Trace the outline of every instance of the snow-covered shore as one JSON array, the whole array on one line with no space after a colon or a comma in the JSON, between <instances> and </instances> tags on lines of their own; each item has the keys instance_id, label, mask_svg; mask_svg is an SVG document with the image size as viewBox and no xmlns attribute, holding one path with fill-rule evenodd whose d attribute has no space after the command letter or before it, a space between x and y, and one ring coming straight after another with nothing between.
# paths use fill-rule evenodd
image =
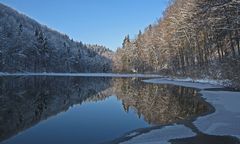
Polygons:
<instances>
[{"instance_id":1,"label":"snow-covered shore","mask_svg":"<svg viewBox=\"0 0 240 144\"><path fill-rule=\"evenodd\" d=\"M170 84L177 85L181 86L194 88L201 89L216 88L220 88L227 87L231 85L231 82L228 80L221 80L203 79L196 79L188 78L184 79L174 78L156 78L158 79L154 79L142 80L147 83L162 84Z\"/></svg>"},{"instance_id":2,"label":"snow-covered shore","mask_svg":"<svg viewBox=\"0 0 240 144\"><path fill-rule=\"evenodd\" d=\"M143 81L147 83L164 84L171 84L188 87L196 88L200 89L211 88L216 88L231 87L232 84L230 80L220 80L206 79L202 79L182 78L177 78L166 76L155 74L132 74L112 73L44 73L46 72L40 73L32 73L28 72L20 73L12 73L0 72L0 77L9 76L42 76L61 77L101 77L130 78L153 78L155 79L143 80ZM196 84L193 87L192 83Z\"/></svg>"},{"instance_id":3,"label":"snow-covered shore","mask_svg":"<svg viewBox=\"0 0 240 144\"><path fill-rule=\"evenodd\" d=\"M134 77L137 78L161 78L164 76L153 74L126 74L110 73L26 73L8 73L0 72L0 76L31 76L52 76L63 77L67 76L76 77L111 77L128 78Z\"/></svg>"},{"instance_id":4,"label":"snow-covered shore","mask_svg":"<svg viewBox=\"0 0 240 144\"><path fill-rule=\"evenodd\" d=\"M231 85L231 81L229 80L223 80L203 79L197 79L187 78L183 79L179 78L173 78L165 76L154 74L130 74L110 73L45 73L47 72L39 73L33 73L29 72L19 73L14 73L0 72L0 77L7 76L59 76L57 77L63 76L82 77L117 77L124 78L124 77L128 78L132 77L139 78L155 78L157 79L144 80L144 82L151 83L156 83L175 84L180 85L188 87L191 87L192 83L204 84L204 88L205 87L209 88L210 85L210 87L215 86L219 87L220 86L225 86L227 87ZM181 82L185 82L186 83L181 83ZM209 85L205 85L206 84L210 84Z\"/></svg>"}]
</instances>

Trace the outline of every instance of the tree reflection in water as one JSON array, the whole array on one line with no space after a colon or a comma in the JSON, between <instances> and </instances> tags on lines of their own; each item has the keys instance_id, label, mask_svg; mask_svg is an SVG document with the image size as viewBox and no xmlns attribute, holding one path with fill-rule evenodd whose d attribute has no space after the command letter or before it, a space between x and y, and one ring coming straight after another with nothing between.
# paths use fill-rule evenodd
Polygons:
<instances>
[{"instance_id":1,"label":"tree reflection in water","mask_svg":"<svg viewBox=\"0 0 240 144\"><path fill-rule=\"evenodd\" d=\"M134 109L140 118L142 115L148 123L152 125L159 125L166 124L182 120L196 116L208 113L210 110L210 105L203 100L198 94L196 89L182 87L170 85L164 85L148 84L144 83L139 80L123 79L115 79L113 87L117 97L122 100L123 107L127 113L130 108Z\"/></svg>"},{"instance_id":2,"label":"tree reflection in water","mask_svg":"<svg viewBox=\"0 0 240 144\"><path fill-rule=\"evenodd\" d=\"M110 96L115 96L122 102L123 110L127 112L134 111L139 117L143 118L151 126L156 126L139 131L139 134L148 132L154 129L159 129L164 125L179 122L186 122L190 123L198 116L208 114L209 112L213 112L214 109L198 95L198 91L194 89L170 85L165 85L147 84L141 81L141 79L124 78L120 78L68 77L43 77L0 77L0 142L18 133L35 125L41 121L44 120L61 112L66 111L72 106L76 104L81 104L84 102L96 102L102 100L104 100ZM206 135L196 131L197 135L196 137L188 139L186 140L194 140ZM177 139L175 140L170 140L174 143L179 143L187 139ZM189 127L194 131L193 126Z\"/></svg>"},{"instance_id":3,"label":"tree reflection in water","mask_svg":"<svg viewBox=\"0 0 240 144\"><path fill-rule=\"evenodd\" d=\"M216 144L214 143L223 144L240 144L240 142L238 138L231 136L225 136L209 135L202 132L192 123L198 116L202 116L214 112L214 108L200 97L198 93L198 90L189 88L171 85L166 85L144 84L140 81L127 79L116 79L114 85L115 91L118 98L122 100L124 109L128 112L130 108L134 109L139 116L139 117L143 116L148 123L154 125L158 125L147 128L138 129L130 132L108 143L115 143L126 142L131 139L150 132L154 130L158 130L161 131L165 126L169 126L169 124L176 123L179 125L183 125L191 130L196 136L177 139L172 139L167 142L174 144Z\"/></svg>"},{"instance_id":4,"label":"tree reflection in water","mask_svg":"<svg viewBox=\"0 0 240 144\"><path fill-rule=\"evenodd\" d=\"M43 120L45 120L52 116L56 115L61 112L66 111L72 106L76 104L80 104L89 98L98 95L100 95L102 91L110 87L110 78L92 78L70 77L47 77L43 76L41 77L0 77L0 142L20 132L33 126Z\"/></svg>"}]
</instances>

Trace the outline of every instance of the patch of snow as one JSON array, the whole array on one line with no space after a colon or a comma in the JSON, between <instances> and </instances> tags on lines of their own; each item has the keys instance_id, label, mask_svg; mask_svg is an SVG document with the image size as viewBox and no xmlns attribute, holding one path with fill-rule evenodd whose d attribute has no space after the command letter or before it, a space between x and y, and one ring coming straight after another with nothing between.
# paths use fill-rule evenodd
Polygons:
<instances>
[{"instance_id":1,"label":"patch of snow","mask_svg":"<svg viewBox=\"0 0 240 144\"><path fill-rule=\"evenodd\" d=\"M216 84L206 83L208 82L204 83L197 82L192 81L192 79L177 79L163 78L159 78L161 79L156 79L142 80L147 83L162 84L168 84L182 86L192 88L202 89L213 88L222 88L224 87L220 84L214 83Z\"/></svg>"},{"instance_id":2,"label":"patch of snow","mask_svg":"<svg viewBox=\"0 0 240 144\"><path fill-rule=\"evenodd\" d=\"M178 81L183 81L197 83L207 84L216 85L227 86L225 85L229 86L231 82L229 81L231 80L220 80L206 79L195 79L188 78L184 79L175 79Z\"/></svg>"},{"instance_id":3,"label":"patch of snow","mask_svg":"<svg viewBox=\"0 0 240 144\"><path fill-rule=\"evenodd\" d=\"M139 134L138 132L135 132L131 133L125 136L127 137L131 137L135 136Z\"/></svg>"},{"instance_id":4,"label":"patch of snow","mask_svg":"<svg viewBox=\"0 0 240 144\"><path fill-rule=\"evenodd\" d=\"M142 134L137 136L133 138L128 141L121 143L122 144L170 144L168 141L171 139L176 139L178 138L191 137L196 135L190 130L184 126L182 125L170 125L172 126L167 126L162 128L162 129L153 130L147 133Z\"/></svg>"}]
</instances>

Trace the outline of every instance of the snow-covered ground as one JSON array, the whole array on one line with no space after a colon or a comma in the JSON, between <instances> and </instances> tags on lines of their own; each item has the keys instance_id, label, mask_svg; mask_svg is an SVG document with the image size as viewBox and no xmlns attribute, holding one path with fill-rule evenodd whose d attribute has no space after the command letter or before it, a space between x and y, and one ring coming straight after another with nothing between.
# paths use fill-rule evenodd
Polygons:
<instances>
[{"instance_id":1,"label":"snow-covered ground","mask_svg":"<svg viewBox=\"0 0 240 144\"><path fill-rule=\"evenodd\" d=\"M230 85L230 81L228 80L220 80L202 79L192 79L190 78L182 79L164 78L158 78L156 79L142 80L147 83L162 84L171 84L181 86L187 87L200 89L217 88L223 88L224 86L228 86Z\"/></svg>"},{"instance_id":2,"label":"snow-covered ground","mask_svg":"<svg viewBox=\"0 0 240 144\"><path fill-rule=\"evenodd\" d=\"M215 112L208 115L199 117L192 121L188 121L171 125L155 127L138 130L131 132L125 136L119 139L124 144L169 144L173 141L178 142L182 142L195 143L231 143L240 143L239 138L240 140L240 92L226 91L211 91L210 87L211 88L221 88L221 85L217 83L211 84L207 83L196 83L188 81L173 80L167 79L153 79L144 81L148 83L163 84L170 84L200 89L200 94L201 92L203 98L215 108Z\"/></svg>"},{"instance_id":3,"label":"snow-covered ground","mask_svg":"<svg viewBox=\"0 0 240 144\"><path fill-rule=\"evenodd\" d=\"M0 76L58 76L58 77L62 76L66 77L64 76L79 77L118 77L122 78L126 77L127 78L131 77L148 78L161 78L164 76L152 74L125 74L109 73L6 73L0 72Z\"/></svg>"}]
</instances>

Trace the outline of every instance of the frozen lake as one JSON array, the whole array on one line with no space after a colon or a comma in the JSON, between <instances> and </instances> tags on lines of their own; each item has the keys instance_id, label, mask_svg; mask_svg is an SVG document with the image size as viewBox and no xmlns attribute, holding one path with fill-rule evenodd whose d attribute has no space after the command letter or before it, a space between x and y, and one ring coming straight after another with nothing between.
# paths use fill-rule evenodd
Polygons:
<instances>
[{"instance_id":1,"label":"frozen lake","mask_svg":"<svg viewBox=\"0 0 240 144\"><path fill-rule=\"evenodd\" d=\"M167 80L158 75L144 75L136 74L132 75L106 74L18 74L4 74L2 73L0 77L0 143L9 144L16 144L20 143L29 144L49 144L56 143L60 144L99 143L179 143L239 143L240 133L240 105L239 107L240 96L240 92L227 91L216 85L174 81Z\"/></svg>"}]
</instances>

